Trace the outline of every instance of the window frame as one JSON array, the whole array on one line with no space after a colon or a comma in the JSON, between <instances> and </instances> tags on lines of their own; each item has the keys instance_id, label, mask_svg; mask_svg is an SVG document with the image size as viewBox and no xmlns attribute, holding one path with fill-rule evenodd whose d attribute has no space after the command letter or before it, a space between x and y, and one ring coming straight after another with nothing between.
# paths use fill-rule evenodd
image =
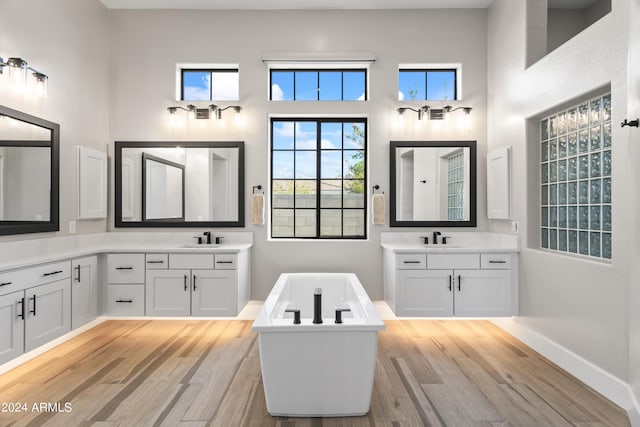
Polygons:
<instances>
[{"instance_id":1,"label":"window frame","mask_svg":"<svg viewBox=\"0 0 640 427\"><path fill-rule=\"evenodd\" d=\"M351 115L330 116L316 115L312 116L282 115L274 115L269 118L269 227L269 240L276 241L294 240L299 241L342 241L355 240L359 241L368 239L368 143L368 118L363 115L349 116ZM323 150L328 151L328 149L322 149L321 127L323 123L339 123L343 125L347 123L362 123L364 134L363 158L364 162L363 193L363 207L344 207L344 185L341 195L341 208L322 208L321 204L322 162L321 154ZM274 208L273 200L274 192L273 182L278 179L274 179L274 151L293 151L295 163L295 153L299 151L316 152L316 177L312 179L308 178L294 178L290 178L294 183L294 190L296 180L315 180L315 208L296 208L295 202L295 189L293 194L293 207ZM290 122L294 123L299 122L316 122L316 144L315 149L307 149L296 150L294 138L294 147L290 149L274 150L273 136L274 122ZM321 231L321 210L340 210L342 219L345 210L363 211L363 235L344 235L344 222L341 220L341 235L322 236ZM293 236L274 236L273 210L293 210L294 215ZM315 236L295 236L295 214L297 210L311 210L316 212L315 223ZM345 149L344 145L339 149L330 150L343 152L356 149ZM339 180L343 183L350 180L345 178L344 174ZM328 178L325 180L338 180L338 178Z\"/></svg>"},{"instance_id":2,"label":"window frame","mask_svg":"<svg viewBox=\"0 0 640 427\"><path fill-rule=\"evenodd\" d=\"M425 95L424 99L414 99L416 100L406 99L400 100L398 96L398 100L404 102L422 102L422 103L430 101L458 101L462 100L462 65L453 63L449 64L398 64L397 83L397 89L400 93L400 72L425 72L425 82L424 91ZM428 73L431 72L454 72L454 99L445 100L443 99L429 99L427 96L427 89Z\"/></svg>"},{"instance_id":3,"label":"window frame","mask_svg":"<svg viewBox=\"0 0 640 427\"><path fill-rule=\"evenodd\" d=\"M239 64L206 64L186 63L184 64L176 64L176 101L185 102L234 102L240 100L240 75ZM209 100L190 100L184 99L184 72L209 72L210 74L215 73L236 73L238 77L238 95L237 99L231 100L213 99L213 85L210 85L209 90Z\"/></svg>"},{"instance_id":4,"label":"window frame","mask_svg":"<svg viewBox=\"0 0 640 427\"><path fill-rule=\"evenodd\" d=\"M360 64L356 67L347 67L340 64L332 64L330 67L315 66L295 67L290 65L282 67L269 67L268 84L268 101L271 102L365 102L369 100L369 69L367 66ZM296 94L295 87L296 78L295 74L299 72L315 72L318 74L317 79L317 99L313 100L299 100L295 99ZM341 99L331 100L320 100L320 72L341 72ZM273 72L289 72L293 73L293 99L283 100L273 100ZM364 99L344 100L344 72L364 72Z\"/></svg>"}]
</instances>

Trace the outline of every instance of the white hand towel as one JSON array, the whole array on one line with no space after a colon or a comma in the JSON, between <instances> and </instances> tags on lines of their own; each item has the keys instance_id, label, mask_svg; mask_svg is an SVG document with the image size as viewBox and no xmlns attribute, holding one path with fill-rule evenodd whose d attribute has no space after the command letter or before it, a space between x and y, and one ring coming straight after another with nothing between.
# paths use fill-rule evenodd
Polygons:
<instances>
[{"instance_id":1,"label":"white hand towel","mask_svg":"<svg viewBox=\"0 0 640 427\"><path fill-rule=\"evenodd\" d=\"M385 224L385 197L383 193L377 193L372 195L372 212L373 210L372 219L372 224Z\"/></svg>"},{"instance_id":2,"label":"white hand towel","mask_svg":"<svg viewBox=\"0 0 640 427\"><path fill-rule=\"evenodd\" d=\"M252 194L251 205L251 223L258 225L264 225L264 195L260 193L257 194Z\"/></svg>"}]
</instances>

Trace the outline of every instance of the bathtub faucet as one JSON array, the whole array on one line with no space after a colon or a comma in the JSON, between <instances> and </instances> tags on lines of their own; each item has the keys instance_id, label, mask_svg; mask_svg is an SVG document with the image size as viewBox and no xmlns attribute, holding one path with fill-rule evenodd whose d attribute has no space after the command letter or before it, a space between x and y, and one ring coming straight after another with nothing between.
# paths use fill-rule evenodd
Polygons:
<instances>
[{"instance_id":1,"label":"bathtub faucet","mask_svg":"<svg viewBox=\"0 0 640 427\"><path fill-rule=\"evenodd\" d=\"M336 308L335 311L335 323L338 324L342 324L342 312L348 312L352 311L348 308Z\"/></svg>"},{"instance_id":2,"label":"bathtub faucet","mask_svg":"<svg viewBox=\"0 0 640 427\"><path fill-rule=\"evenodd\" d=\"M313 324L323 324L322 315L322 288L315 288L314 293L314 311Z\"/></svg>"},{"instance_id":3,"label":"bathtub faucet","mask_svg":"<svg viewBox=\"0 0 640 427\"><path fill-rule=\"evenodd\" d=\"M296 324L301 324L300 309L286 309L285 312L292 312L294 315L294 319L293 323Z\"/></svg>"}]
</instances>

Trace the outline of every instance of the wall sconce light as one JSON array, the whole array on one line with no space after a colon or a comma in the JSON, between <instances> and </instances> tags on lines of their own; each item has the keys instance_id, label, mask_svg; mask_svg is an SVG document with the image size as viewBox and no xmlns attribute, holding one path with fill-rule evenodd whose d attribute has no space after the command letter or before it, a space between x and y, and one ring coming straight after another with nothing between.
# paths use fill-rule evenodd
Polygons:
<instances>
[{"instance_id":1,"label":"wall sconce light","mask_svg":"<svg viewBox=\"0 0 640 427\"><path fill-rule=\"evenodd\" d=\"M20 58L14 57L8 58L6 61L0 56L0 75L4 74L6 66L9 79L15 86L19 90L20 90L29 84L37 95L45 97L47 96L48 83L48 76L31 67L29 67L27 61ZM33 85L31 85L28 76L29 71L31 72L33 79Z\"/></svg>"},{"instance_id":2,"label":"wall sconce light","mask_svg":"<svg viewBox=\"0 0 640 427\"><path fill-rule=\"evenodd\" d=\"M457 107L455 108L449 105L445 106L442 108L433 108L428 105L423 106L418 108L406 107L400 107L396 110L400 116L404 115L405 111L410 110L418 113L418 120L423 120L426 113L427 119L432 120L442 120L446 119L447 115L453 112L458 110L462 110L467 115L471 114L472 108L470 107Z\"/></svg>"},{"instance_id":3,"label":"wall sconce light","mask_svg":"<svg viewBox=\"0 0 640 427\"><path fill-rule=\"evenodd\" d=\"M237 113L236 116L240 114L242 110L242 106L229 106L222 108L214 104L209 105L207 108L197 108L194 104L189 104L185 107L179 106L171 106L167 108L171 119L175 116L178 110L186 111L189 119L211 119L222 120L222 112L228 109L233 109Z\"/></svg>"}]
</instances>

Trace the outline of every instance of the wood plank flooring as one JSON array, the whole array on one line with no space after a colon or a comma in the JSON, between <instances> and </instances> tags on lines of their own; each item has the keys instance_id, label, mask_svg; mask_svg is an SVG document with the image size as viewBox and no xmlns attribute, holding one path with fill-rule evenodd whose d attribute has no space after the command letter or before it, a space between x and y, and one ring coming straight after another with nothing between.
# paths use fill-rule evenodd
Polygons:
<instances>
[{"instance_id":1,"label":"wood plank flooring","mask_svg":"<svg viewBox=\"0 0 640 427\"><path fill-rule=\"evenodd\" d=\"M257 337L251 330L251 320L146 320L136 321L112 320L107 321L0 377L0 426L162 427L249 426L315 427L324 426L477 426L492 427L515 426L630 426L626 413L552 363L487 321L475 320L416 320L386 321L387 331L379 333L379 350L371 409L367 416L347 418L295 418L271 417L266 409L262 384Z\"/></svg>"}]
</instances>

